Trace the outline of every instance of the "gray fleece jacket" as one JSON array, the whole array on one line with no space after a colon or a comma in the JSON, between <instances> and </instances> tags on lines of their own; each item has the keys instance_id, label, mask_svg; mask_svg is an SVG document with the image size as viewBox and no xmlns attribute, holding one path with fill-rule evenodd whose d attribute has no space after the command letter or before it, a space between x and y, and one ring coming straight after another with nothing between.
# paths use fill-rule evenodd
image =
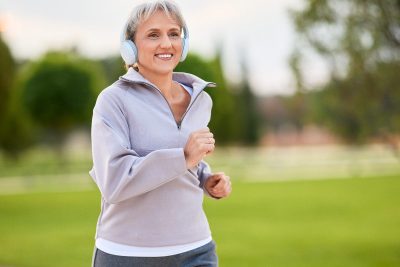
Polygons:
<instances>
[{"instance_id":1,"label":"gray fleece jacket","mask_svg":"<svg viewBox=\"0 0 400 267\"><path fill-rule=\"evenodd\" d=\"M91 135L92 143L93 169L89 172L101 192L101 211L98 220L95 238L100 237L107 240L131 246L154 247L181 245L205 239L211 235L208 223L202 207L204 191L203 186L205 181L211 173L208 165L203 161L192 169L187 170L183 149L191 132L207 126L211 115L212 101L209 95L203 91L206 87L214 87L215 83L208 83L193 75L184 73L174 73L173 80L189 86L193 88L193 96L181 122L176 122L169 105L159 89L130 67L124 76L100 93L93 111Z\"/></svg>"}]
</instances>

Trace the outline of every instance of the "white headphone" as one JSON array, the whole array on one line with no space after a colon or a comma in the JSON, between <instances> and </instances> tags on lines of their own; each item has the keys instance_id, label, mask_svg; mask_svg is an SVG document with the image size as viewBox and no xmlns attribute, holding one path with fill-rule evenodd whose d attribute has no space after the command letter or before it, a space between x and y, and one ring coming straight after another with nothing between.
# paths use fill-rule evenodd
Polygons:
<instances>
[{"instance_id":1,"label":"white headphone","mask_svg":"<svg viewBox=\"0 0 400 267\"><path fill-rule=\"evenodd\" d=\"M120 47L120 52L121 56L127 65L131 65L137 62L138 58L138 52L137 48L135 44L132 40L126 39L126 33L129 22L129 20L125 25L121 34L120 39L121 42ZM182 40L182 53L180 58L180 62L184 61L187 56L189 48L189 33L187 28L185 24L183 27L183 32L184 36Z\"/></svg>"}]
</instances>

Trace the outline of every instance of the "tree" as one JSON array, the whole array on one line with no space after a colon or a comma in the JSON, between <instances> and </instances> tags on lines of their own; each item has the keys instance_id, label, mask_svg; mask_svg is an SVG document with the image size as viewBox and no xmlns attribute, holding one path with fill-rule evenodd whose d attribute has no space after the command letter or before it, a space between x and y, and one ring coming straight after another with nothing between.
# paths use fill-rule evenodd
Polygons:
<instances>
[{"instance_id":1,"label":"tree","mask_svg":"<svg viewBox=\"0 0 400 267\"><path fill-rule=\"evenodd\" d=\"M23 105L29 113L35 123L51 136L55 138L56 145L61 145L68 132L75 127L83 125L88 127L90 120L93 108L98 92L105 87L104 77L99 66L72 53L49 52L38 61L31 64L23 75L22 89L21 96Z\"/></svg>"},{"instance_id":2,"label":"tree","mask_svg":"<svg viewBox=\"0 0 400 267\"><path fill-rule=\"evenodd\" d=\"M0 131L2 132L5 126L6 128L5 121L5 116L6 116L10 100L10 95L14 80L15 74L15 70L16 68L14 60L11 54L10 50L7 45L3 40L0 33L0 93ZM0 143L3 144L5 140L0 140Z\"/></svg>"},{"instance_id":3,"label":"tree","mask_svg":"<svg viewBox=\"0 0 400 267\"><path fill-rule=\"evenodd\" d=\"M118 80L118 78L126 73L126 71L124 63L120 55L116 55L118 56L112 56L105 58L101 59L99 62L103 68L106 79L107 84L111 84L117 80Z\"/></svg>"},{"instance_id":4,"label":"tree","mask_svg":"<svg viewBox=\"0 0 400 267\"><path fill-rule=\"evenodd\" d=\"M297 81L298 89L303 91L307 89L304 85L300 69L301 61L305 54L298 52L308 49L320 55L330 68L331 78L327 83L319 88L312 88L320 90L311 97L315 107L314 111L316 120L325 124L334 132L351 143L363 143L374 137L386 137L400 132L400 125L400 71L400 4L400 0L368 0L364 1L356 0L347 1L339 0L306 0L303 10L291 12L299 37L299 44L296 48L291 61L292 70Z\"/></svg>"},{"instance_id":5,"label":"tree","mask_svg":"<svg viewBox=\"0 0 400 267\"><path fill-rule=\"evenodd\" d=\"M3 40L0 32L0 92L0 128L4 127L5 114L6 115L10 98L11 91L13 84L15 76L15 70L16 68L14 60L11 54L10 50L7 45Z\"/></svg>"},{"instance_id":6,"label":"tree","mask_svg":"<svg viewBox=\"0 0 400 267\"><path fill-rule=\"evenodd\" d=\"M0 70L1 68L0 75L0 128L4 127L5 114L7 113L7 109L9 101L15 75L16 66L10 51L8 47L2 38L0 33Z\"/></svg>"},{"instance_id":7,"label":"tree","mask_svg":"<svg viewBox=\"0 0 400 267\"><path fill-rule=\"evenodd\" d=\"M259 112L257 108L255 96L251 88L249 80L248 71L248 67L245 62L243 57L241 62L242 76L242 81L238 88L238 92L236 98L238 108L236 110L238 120L239 119L241 127L240 132L241 132L241 136L240 140L247 145L255 145L258 143L260 136L260 128L261 118Z\"/></svg>"},{"instance_id":8,"label":"tree","mask_svg":"<svg viewBox=\"0 0 400 267\"><path fill-rule=\"evenodd\" d=\"M1 68L0 77L0 147L6 154L8 156L13 159L17 159L19 155L22 151L33 143L33 132L31 126L25 116L17 99L18 99L15 80L16 78L16 65L12 56L7 46L2 39L0 34L0 70Z\"/></svg>"}]
</instances>

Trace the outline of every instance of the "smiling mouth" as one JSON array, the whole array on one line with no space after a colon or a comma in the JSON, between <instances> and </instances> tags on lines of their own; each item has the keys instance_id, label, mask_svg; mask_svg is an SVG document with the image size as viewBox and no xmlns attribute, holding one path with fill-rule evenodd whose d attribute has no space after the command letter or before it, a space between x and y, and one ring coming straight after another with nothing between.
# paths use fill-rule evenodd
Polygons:
<instances>
[{"instance_id":1,"label":"smiling mouth","mask_svg":"<svg viewBox=\"0 0 400 267\"><path fill-rule=\"evenodd\" d=\"M157 54L155 55L156 57L161 59L164 60L168 60L172 58L173 56L173 54L165 53L163 54Z\"/></svg>"}]
</instances>

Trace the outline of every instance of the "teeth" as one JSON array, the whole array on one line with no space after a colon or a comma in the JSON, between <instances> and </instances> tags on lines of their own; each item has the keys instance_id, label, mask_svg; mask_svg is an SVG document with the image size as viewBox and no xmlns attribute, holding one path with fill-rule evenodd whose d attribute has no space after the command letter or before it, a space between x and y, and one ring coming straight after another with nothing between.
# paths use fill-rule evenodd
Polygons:
<instances>
[{"instance_id":1,"label":"teeth","mask_svg":"<svg viewBox=\"0 0 400 267\"><path fill-rule=\"evenodd\" d=\"M171 58L172 56L172 54L158 54L157 57L164 58Z\"/></svg>"}]
</instances>

